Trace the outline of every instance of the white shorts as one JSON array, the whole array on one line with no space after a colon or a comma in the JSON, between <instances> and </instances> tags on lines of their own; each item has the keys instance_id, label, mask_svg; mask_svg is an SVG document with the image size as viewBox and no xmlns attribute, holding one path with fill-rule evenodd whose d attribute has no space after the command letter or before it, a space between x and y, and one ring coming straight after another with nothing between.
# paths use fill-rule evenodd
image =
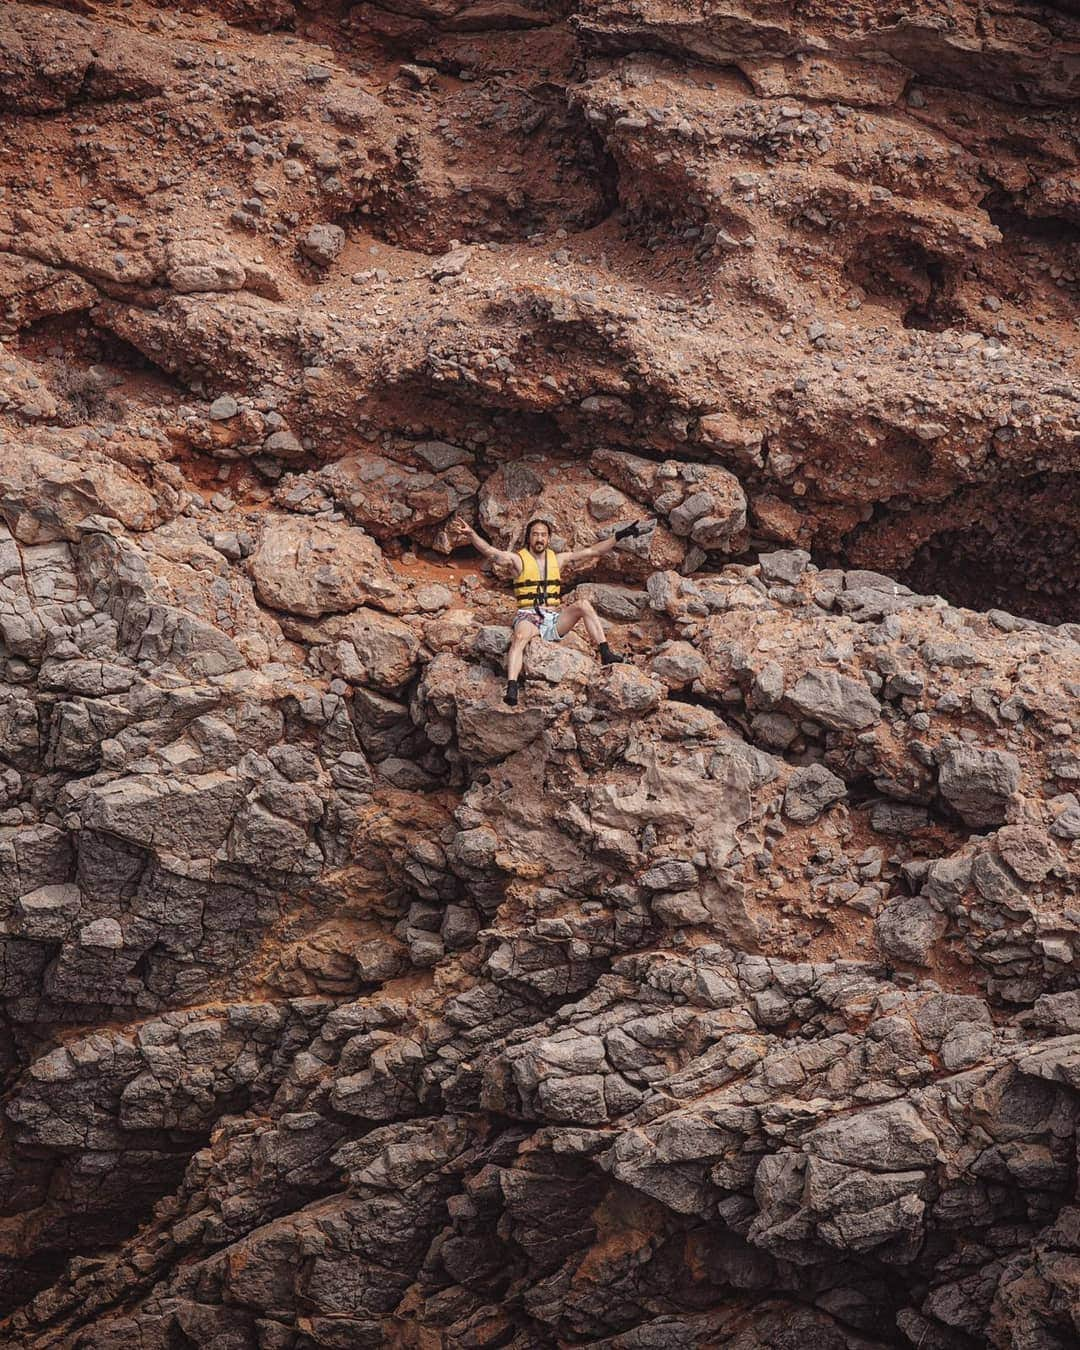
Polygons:
<instances>
[{"instance_id":1,"label":"white shorts","mask_svg":"<svg viewBox=\"0 0 1080 1350\"><path fill-rule=\"evenodd\" d=\"M520 622L529 622L535 624L538 629L542 639L549 642L556 642L562 640L557 627L559 615L558 611L545 608L538 612L535 608L519 612L514 619L514 628Z\"/></svg>"}]
</instances>

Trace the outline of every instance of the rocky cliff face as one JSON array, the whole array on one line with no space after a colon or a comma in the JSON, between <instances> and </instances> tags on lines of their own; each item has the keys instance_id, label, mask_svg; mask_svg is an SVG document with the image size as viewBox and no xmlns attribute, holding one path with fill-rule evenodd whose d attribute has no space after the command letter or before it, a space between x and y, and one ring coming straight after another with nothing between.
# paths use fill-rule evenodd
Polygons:
<instances>
[{"instance_id":1,"label":"rocky cliff face","mask_svg":"<svg viewBox=\"0 0 1080 1350\"><path fill-rule=\"evenodd\" d=\"M8 1347L153 1350L402 1347L1066 1350L1080 1338L1080 908L1078 285L1080 278L1080 18L1074 4L921 0L895 14L870 5L419 0L359 3L76 1L0 9L0 1060L0 1336ZM541 506L576 547L645 512L660 522L581 581L630 663L602 671L583 638L528 649L522 706L501 704L509 596L460 543L459 515L504 547Z\"/></svg>"}]
</instances>

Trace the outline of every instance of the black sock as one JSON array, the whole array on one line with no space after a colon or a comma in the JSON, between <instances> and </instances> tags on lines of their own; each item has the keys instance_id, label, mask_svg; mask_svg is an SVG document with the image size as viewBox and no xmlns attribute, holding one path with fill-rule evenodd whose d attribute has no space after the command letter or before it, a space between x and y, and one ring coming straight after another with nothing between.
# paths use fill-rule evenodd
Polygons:
<instances>
[{"instance_id":1,"label":"black sock","mask_svg":"<svg viewBox=\"0 0 1080 1350\"><path fill-rule=\"evenodd\" d=\"M518 680L508 680L505 696L504 694L504 702L510 706L516 706L518 701Z\"/></svg>"}]
</instances>

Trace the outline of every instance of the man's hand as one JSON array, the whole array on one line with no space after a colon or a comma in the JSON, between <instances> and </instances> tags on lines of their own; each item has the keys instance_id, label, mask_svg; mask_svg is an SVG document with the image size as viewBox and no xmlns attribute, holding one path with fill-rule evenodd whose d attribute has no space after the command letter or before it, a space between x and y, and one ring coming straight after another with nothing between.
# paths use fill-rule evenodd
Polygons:
<instances>
[{"instance_id":1,"label":"man's hand","mask_svg":"<svg viewBox=\"0 0 1080 1350\"><path fill-rule=\"evenodd\" d=\"M479 538L472 526L462 516L454 516L447 522L446 531L449 542L454 546L463 545L470 542L475 546Z\"/></svg>"},{"instance_id":2,"label":"man's hand","mask_svg":"<svg viewBox=\"0 0 1080 1350\"><path fill-rule=\"evenodd\" d=\"M657 523L655 518L649 517L634 522L615 531L613 537L617 541L627 538L633 538L653 530Z\"/></svg>"},{"instance_id":3,"label":"man's hand","mask_svg":"<svg viewBox=\"0 0 1080 1350\"><path fill-rule=\"evenodd\" d=\"M521 561L516 553L497 549L485 539L461 517L455 516L448 522L447 529L452 543L462 534L466 537L461 542L471 542L484 558L492 562L495 566L511 572L516 577L521 569Z\"/></svg>"}]
</instances>

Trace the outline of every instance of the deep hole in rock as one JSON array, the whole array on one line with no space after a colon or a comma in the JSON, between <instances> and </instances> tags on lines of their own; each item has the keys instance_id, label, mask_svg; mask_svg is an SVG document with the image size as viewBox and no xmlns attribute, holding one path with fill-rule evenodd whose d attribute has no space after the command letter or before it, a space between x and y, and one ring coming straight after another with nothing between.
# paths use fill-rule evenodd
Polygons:
<instances>
[{"instance_id":1,"label":"deep hole in rock","mask_svg":"<svg viewBox=\"0 0 1080 1350\"><path fill-rule=\"evenodd\" d=\"M89 421L106 421L123 418L125 408L134 402L157 406L175 401L183 390L178 380L134 346L109 331L94 327L82 313L41 319L22 330L12 345L35 366L59 402L57 421L62 425L76 425Z\"/></svg>"},{"instance_id":2,"label":"deep hole in rock","mask_svg":"<svg viewBox=\"0 0 1080 1350\"><path fill-rule=\"evenodd\" d=\"M1080 226L1062 217L1030 216L1016 209L1008 199L993 195L983 203L992 222L1007 236L1013 235L1033 240L1045 240L1057 246L1080 243Z\"/></svg>"},{"instance_id":3,"label":"deep hole in rock","mask_svg":"<svg viewBox=\"0 0 1080 1350\"><path fill-rule=\"evenodd\" d=\"M37 1291L46 1287L56 1280L66 1264L67 1257L61 1254L50 1254L15 1260L0 1259L0 1316L5 1316L27 1302Z\"/></svg>"},{"instance_id":4,"label":"deep hole in rock","mask_svg":"<svg viewBox=\"0 0 1080 1350\"><path fill-rule=\"evenodd\" d=\"M1080 621L1080 482L1074 478L1059 479L1015 511L956 528L943 528L919 548L909 563L898 571L898 579L918 592L941 594L954 604L981 611L996 608L1051 624Z\"/></svg>"},{"instance_id":5,"label":"deep hole in rock","mask_svg":"<svg viewBox=\"0 0 1080 1350\"><path fill-rule=\"evenodd\" d=\"M945 261L935 257L913 239L891 234L866 240L859 252L847 265L846 274L872 298L889 301L899 298L905 307L902 320L904 327L929 331L942 331L952 325L955 316L949 298L952 283Z\"/></svg>"},{"instance_id":6,"label":"deep hole in rock","mask_svg":"<svg viewBox=\"0 0 1080 1350\"><path fill-rule=\"evenodd\" d=\"M42 1203L38 1218L40 1250L13 1262L0 1256L0 1317L24 1305L36 1292L54 1282L72 1256L90 1256L129 1237L148 1217L154 1204L178 1185L193 1153L207 1141L204 1135L190 1140L181 1151L174 1151L167 1142L156 1141L147 1148L113 1155L114 1166L101 1177L97 1208L82 1216L65 1211L65 1190L70 1181L64 1175L65 1162L14 1155L29 1192L40 1186Z\"/></svg>"}]
</instances>

